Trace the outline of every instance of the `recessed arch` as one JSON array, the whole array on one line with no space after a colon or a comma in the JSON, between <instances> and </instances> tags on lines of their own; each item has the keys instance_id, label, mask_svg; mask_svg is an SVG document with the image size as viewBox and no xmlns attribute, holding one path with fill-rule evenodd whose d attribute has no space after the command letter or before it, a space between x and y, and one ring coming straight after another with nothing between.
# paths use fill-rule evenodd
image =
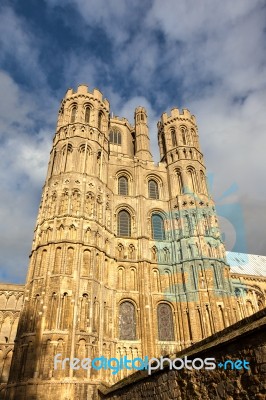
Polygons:
<instances>
[{"instance_id":1,"label":"recessed arch","mask_svg":"<svg viewBox=\"0 0 266 400\"><path fill-rule=\"evenodd\" d=\"M175 127L170 127L170 134L171 138L172 146L175 147L177 146L177 142L176 131Z\"/></svg>"},{"instance_id":2,"label":"recessed arch","mask_svg":"<svg viewBox=\"0 0 266 400\"><path fill-rule=\"evenodd\" d=\"M187 165L186 171L188 178L189 189L194 193L196 193L198 191L198 187L197 176L195 168L193 166L189 165L188 167Z\"/></svg>"},{"instance_id":3,"label":"recessed arch","mask_svg":"<svg viewBox=\"0 0 266 400\"><path fill-rule=\"evenodd\" d=\"M200 183L201 193L206 194L207 194L206 176L205 175L203 171L201 169L200 172Z\"/></svg>"},{"instance_id":4,"label":"recessed arch","mask_svg":"<svg viewBox=\"0 0 266 400\"><path fill-rule=\"evenodd\" d=\"M182 172L180 168L176 168L174 171L175 174L174 183L177 187L177 194L183 194L184 190L184 185L183 181Z\"/></svg>"},{"instance_id":5,"label":"recessed arch","mask_svg":"<svg viewBox=\"0 0 266 400\"><path fill-rule=\"evenodd\" d=\"M84 108L84 122L86 123L90 123L91 121L91 119L93 107L90 103L85 103Z\"/></svg>"},{"instance_id":6,"label":"recessed arch","mask_svg":"<svg viewBox=\"0 0 266 400\"><path fill-rule=\"evenodd\" d=\"M118 266L117 271L117 283L118 289L123 290L125 290L125 270L124 266L120 266L122 265Z\"/></svg>"},{"instance_id":7,"label":"recessed arch","mask_svg":"<svg viewBox=\"0 0 266 400\"><path fill-rule=\"evenodd\" d=\"M70 107L70 123L72 123L76 122L77 110L78 108L76 103L73 103Z\"/></svg>"},{"instance_id":8,"label":"recessed arch","mask_svg":"<svg viewBox=\"0 0 266 400\"><path fill-rule=\"evenodd\" d=\"M101 110L99 110L98 115L98 128L99 130L103 130L104 114L105 113Z\"/></svg>"},{"instance_id":9,"label":"recessed arch","mask_svg":"<svg viewBox=\"0 0 266 400\"><path fill-rule=\"evenodd\" d=\"M174 329L173 314L173 310L170 304L166 302L160 302L157 306L157 310L158 332L158 340L161 341L173 341L175 340Z\"/></svg>"},{"instance_id":10,"label":"recessed arch","mask_svg":"<svg viewBox=\"0 0 266 400\"><path fill-rule=\"evenodd\" d=\"M137 338L137 334L136 330L137 326L136 319L136 307L135 305L132 301L124 299L123 300L119 305L119 339L122 340L136 340Z\"/></svg>"}]
</instances>

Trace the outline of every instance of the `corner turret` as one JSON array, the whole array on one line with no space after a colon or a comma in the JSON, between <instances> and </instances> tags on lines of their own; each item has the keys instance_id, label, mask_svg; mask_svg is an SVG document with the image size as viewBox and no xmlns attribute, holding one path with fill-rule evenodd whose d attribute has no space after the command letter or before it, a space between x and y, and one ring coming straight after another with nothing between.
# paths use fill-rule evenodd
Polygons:
<instances>
[{"instance_id":1,"label":"corner turret","mask_svg":"<svg viewBox=\"0 0 266 400\"><path fill-rule=\"evenodd\" d=\"M148 130L147 119L147 113L144 107L138 107L135 111L135 132L136 136L135 155L138 158L145 161L152 161L152 155L150 151L150 142Z\"/></svg>"}]
</instances>

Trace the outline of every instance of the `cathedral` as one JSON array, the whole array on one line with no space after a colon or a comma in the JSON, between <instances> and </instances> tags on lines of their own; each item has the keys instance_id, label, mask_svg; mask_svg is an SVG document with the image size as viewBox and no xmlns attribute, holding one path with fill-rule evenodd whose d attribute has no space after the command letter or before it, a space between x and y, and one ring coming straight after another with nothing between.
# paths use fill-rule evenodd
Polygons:
<instances>
[{"instance_id":1,"label":"cathedral","mask_svg":"<svg viewBox=\"0 0 266 400\"><path fill-rule=\"evenodd\" d=\"M266 264L266 256L251 256L245 271L235 254L226 254L218 223L215 205L208 188L204 158L200 148L198 130L195 118L188 110L171 109L170 114L163 113L158 124L159 163L154 163L151 152L146 108L136 107L133 126L124 118L110 116L110 105L99 90L88 91L88 86L80 85L76 91L69 89L62 100L34 234L26 285L0 284L0 397L9 400L74 400L97 399L97 388L102 382L111 385L131 373L125 368L115 376L106 369L87 369L55 368L54 358L58 353L64 358L115 358L157 357L182 350L265 307L266 279L260 269L261 264Z\"/></svg>"}]
</instances>

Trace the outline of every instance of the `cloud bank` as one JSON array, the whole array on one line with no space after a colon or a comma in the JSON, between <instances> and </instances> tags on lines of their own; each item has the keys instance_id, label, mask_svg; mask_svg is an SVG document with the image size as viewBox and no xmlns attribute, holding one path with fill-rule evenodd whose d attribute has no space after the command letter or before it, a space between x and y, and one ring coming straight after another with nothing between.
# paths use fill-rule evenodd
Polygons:
<instances>
[{"instance_id":1,"label":"cloud bank","mask_svg":"<svg viewBox=\"0 0 266 400\"><path fill-rule=\"evenodd\" d=\"M242 207L246 242L240 244L236 251L266 255L266 193L265 182L266 115L265 111L266 95L266 9L264 1L256 0L252 2L246 0L224 1L203 0L199 2L169 0L163 4L160 0L131 2L122 0L102 1L68 0L63 4L58 0L45 0L35 5L4 1L0 9L0 94L0 177L1 185L0 208L1 223L0 234L0 281L24 282L37 211L54 131L59 103L67 88L86 82L91 90L97 86L109 100L114 114L127 117L132 123L135 106L144 105L148 110L152 150L156 161L158 156L156 124L162 113L174 107L187 108L197 117L201 144L208 171L213 174L212 192L218 204L234 202ZM233 183L235 188L229 196L222 196Z\"/></svg>"}]
</instances>

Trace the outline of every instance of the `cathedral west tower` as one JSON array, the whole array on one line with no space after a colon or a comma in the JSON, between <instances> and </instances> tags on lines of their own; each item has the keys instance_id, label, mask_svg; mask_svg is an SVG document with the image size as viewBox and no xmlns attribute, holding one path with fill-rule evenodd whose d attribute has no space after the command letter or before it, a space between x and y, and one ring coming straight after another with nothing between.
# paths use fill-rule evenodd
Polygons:
<instances>
[{"instance_id":1,"label":"cathedral west tower","mask_svg":"<svg viewBox=\"0 0 266 400\"><path fill-rule=\"evenodd\" d=\"M125 355L129 358L149 356L154 357L182 349L240 319L234 300L224 248L218 227L215 207L206 183L206 170L199 144L196 121L188 110L173 109L170 115L163 114L158 126L158 138L161 160L157 166L152 160L146 110L142 106L136 109L134 127L124 118L110 118L109 103L97 89L89 93L87 86L81 84L76 92L69 89L62 101L34 236L26 287L26 297L20 320L6 395L6 399L18 400L43 399L96 399L97 386L102 382L110 383L125 376L128 371L123 370L116 377L107 370L77 370L54 368L54 357L57 353L70 358L121 357Z\"/></svg>"}]
</instances>

